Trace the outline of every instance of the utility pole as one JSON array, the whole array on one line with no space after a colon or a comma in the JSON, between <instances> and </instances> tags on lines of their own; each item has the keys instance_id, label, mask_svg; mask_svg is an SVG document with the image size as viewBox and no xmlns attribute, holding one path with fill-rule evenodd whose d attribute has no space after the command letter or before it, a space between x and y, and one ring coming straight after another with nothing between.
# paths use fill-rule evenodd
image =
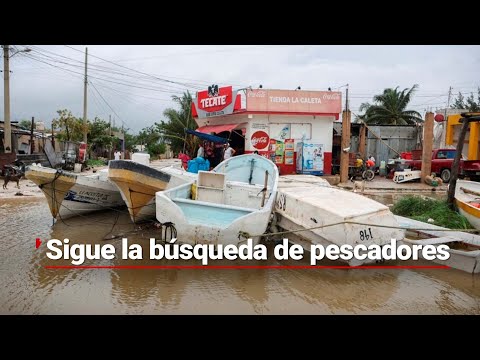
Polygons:
<instances>
[{"instance_id":1,"label":"utility pole","mask_svg":"<svg viewBox=\"0 0 480 360\"><path fill-rule=\"evenodd\" d=\"M447 121L447 114L450 104L451 96L452 92L452 88L450 85L448 94L447 105L445 111L444 117L444 121Z\"/></svg>"},{"instance_id":2,"label":"utility pole","mask_svg":"<svg viewBox=\"0 0 480 360\"><path fill-rule=\"evenodd\" d=\"M122 159L126 158L125 157L125 135L123 123L122 124L122 134L123 138L122 143Z\"/></svg>"},{"instance_id":3,"label":"utility pole","mask_svg":"<svg viewBox=\"0 0 480 360\"><path fill-rule=\"evenodd\" d=\"M34 117L32 117L31 124L30 140L30 144L31 150L30 154L33 154L35 149L33 137L34 137Z\"/></svg>"},{"instance_id":4,"label":"utility pole","mask_svg":"<svg viewBox=\"0 0 480 360\"><path fill-rule=\"evenodd\" d=\"M87 74L88 48L86 48L85 51L85 67L84 88L84 96L83 117L84 133L83 140L86 144L87 142L87 87L88 81Z\"/></svg>"},{"instance_id":5,"label":"utility pole","mask_svg":"<svg viewBox=\"0 0 480 360\"><path fill-rule=\"evenodd\" d=\"M11 134L10 111L10 105L9 82L9 77L10 73L9 66L9 45L3 45L4 59L4 72L3 70L4 77L4 153L10 153L12 148L11 141Z\"/></svg>"},{"instance_id":6,"label":"utility pole","mask_svg":"<svg viewBox=\"0 0 480 360\"><path fill-rule=\"evenodd\" d=\"M12 146L11 139L12 141L10 114L10 94L9 79L10 75L9 62L10 58L16 54L22 52L29 52L32 50L27 48L22 50L17 50L10 56L10 45L2 45L4 53L4 103L4 149L5 153L12 153Z\"/></svg>"},{"instance_id":7,"label":"utility pole","mask_svg":"<svg viewBox=\"0 0 480 360\"><path fill-rule=\"evenodd\" d=\"M52 135L51 142L53 150L54 152L55 150L55 142L54 131L54 127L53 120L51 126Z\"/></svg>"},{"instance_id":8,"label":"utility pole","mask_svg":"<svg viewBox=\"0 0 480 360\"><path fill-rule=\"evenodd\" d=\"M351 120L349 108L348 97L348 85L347 83L346 93L346 97L345 110L342 115L342 130L341 145L340 168L340 182L346 182L348 178L349 162L349 155L351 128L350 130Z\"/></svg>"},{"instance_id":9,"label":"utility pole","mask_svg":"<svg viewBox=\"0 0 480 360\"><path fill-rule=\"evenodd\" d=\"M112 139L112 124L111 115L109 115L109 130L110 142ZM113 158L112 157L112 144L110 144L109 155L109 159Z\"/></svg>"}]
</instances>

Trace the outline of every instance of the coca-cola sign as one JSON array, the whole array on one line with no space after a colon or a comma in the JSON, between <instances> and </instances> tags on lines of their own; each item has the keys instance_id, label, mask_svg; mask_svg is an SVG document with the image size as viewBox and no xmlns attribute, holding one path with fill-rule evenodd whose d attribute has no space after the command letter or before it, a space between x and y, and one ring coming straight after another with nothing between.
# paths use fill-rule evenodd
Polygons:
<instances>
[{"instance_id":1,"label":"coca-cola sign","mask_svg":"<svg viewBox=\"0 0 480 360\"><path fill-rule=\"evenodd\" d=\"M268 145L270 140L269 136L266 132L262 131L257 131L251 135L251 143L254 148L259 149L264 149Z\"/></svg>"}]
</instances>

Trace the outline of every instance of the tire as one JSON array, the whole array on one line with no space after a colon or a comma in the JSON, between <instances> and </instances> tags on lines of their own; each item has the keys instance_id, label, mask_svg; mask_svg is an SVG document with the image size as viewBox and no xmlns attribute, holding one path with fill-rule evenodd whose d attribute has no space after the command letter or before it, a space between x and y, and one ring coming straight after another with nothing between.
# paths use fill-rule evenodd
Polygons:
<instances>
[{"instance_id":1,"label":"tire","mask_svg":"<svg viewBox=\"0 0 480 360\"><path fill-rule=\"evenodd\" d=\"M451 175L451 173L450 169L443 169L440 175L440 177L444 183L448 183L450 179Z\"/></svg>"},{"instance_id":2,"label":"tire","mask_svg":"<svg viewBox=\"0 0 480 360\"><path fill-rule=\"evenodd\" d=\"M372 170L368 169L367 171L366 169L362 175L362 178L368 181L374 180L372 179L375 177L375 173Z\"/></svg>"}]
</instances>

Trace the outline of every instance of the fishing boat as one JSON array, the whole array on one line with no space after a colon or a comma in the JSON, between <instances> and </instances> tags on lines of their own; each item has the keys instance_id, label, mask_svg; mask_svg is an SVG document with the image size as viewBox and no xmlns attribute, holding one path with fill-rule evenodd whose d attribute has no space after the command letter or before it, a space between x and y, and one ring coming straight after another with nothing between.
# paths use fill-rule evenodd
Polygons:
<instances>
[{"instance_id":1,"label":"fishing boat","mask_svg":"<svg viewBox=\"0 0 480 360\"><path fill-rule=\"evenodd\" d=\"M360 244L366 245L377 244L381 246L391 243L392 238L401 241L404 237L404 230L400 229L397 221L387 206L373 200L352 192L332 187L325 182L314 186L299 186L295 184L291 186L284 182L279 189L275 206L275 218L272 224L272 230L296 231L283 236L290 241L302 245L308 252L312 245L321 245L325 247L331 244L339 246L346 244L353 246ZM348 261L349 265L356 266L372 262L368 258L361 260L354 258Z\"/></svg>"},{"instance_id":2,"label":"fishing boat","mask_svg":"<svg viewBox=\"0 0 480 360\"><path fill-rule=\"evenodd\" d=\"M277 166L267 158L252 154L247 154L230 158L222 162L210 172L200 171L196 180L156 194L156 218L162 224L169 224L175 228L172 230L179 242L193 244L201 243L224 244L237 244L245 242L251 237L253 244L257 244L268 226L276 197L279 176Z\"/></svg>"},{"instance_id":3,"label":"fishing boat","mask_svg":"<svg viewBox=\"0 0 480 360\"><path fill-rule=\"evenodd\" d=\"M443 227L438 226L399 216L395 216L402 227L413 229L420 229L422 230L407 231L407 238L404 239L404 242L412 247L415 245L433 245L437 247L441 245L447 245L450 256L447 260L440 260L435 257L432 261L439 264L444 265L473 274L480 273L480 236L475 234L467 233L459 231L452 231ZM421 258L422 252L419 252Z\"/></svg>"},{"instance_id":4,"label":"fishing boat","mask_svg":"<svg viewBox=\"0 0 480 360\"><path fill-rule=\"evenodd\" d=\"M456 184L455 193L455 201L459 211L469 222L471 225L477 229L480 229L480 183L478 182L463 180L457 180Z\"/></svg>"},{"instance_id":5,"label":"fishing boat","mask_svg":"<svg viewBox=\"0 0 480 360\"><path fill-rule=\"evenodd\" d=\"M125 205L118 188L107 179L107 170L100 170L96 174L88 175L80 175L73 173L35 165L31 165L26 168L25 177L38 185L47 199L52 216L56 219L65 219L73 216L84 215L96 211L109 209Z\"/></svg>"},{"instance_id":6,"label":"fishing boat","mask_svg":"<svg viewBox=\"0 0 480 360\"><path fill-rule=\"evenodd\" d=\"M189 173L182 169L174 166L157 167L157 168L137 162L128 160L114 160L109 162L108 173L109 180L116 184L127 207L132 221L136 223L150 220L155 218L155 193L161 191L186 183L195 179L197 174Z\"/></svg>"}]
</instances>

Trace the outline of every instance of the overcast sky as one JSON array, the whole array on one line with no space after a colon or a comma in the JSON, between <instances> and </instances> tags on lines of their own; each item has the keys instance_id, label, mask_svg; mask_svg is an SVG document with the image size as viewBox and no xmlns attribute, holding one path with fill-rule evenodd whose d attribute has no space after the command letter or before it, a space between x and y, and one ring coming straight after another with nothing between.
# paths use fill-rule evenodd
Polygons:
<instances>
[{"instance_id":1,"label":"overcast sky","mask_svg":"<svg viewBox=\"0 0 480 360\"><path fill-rule=\"evenodd\" d=\"M304 90L346 90L344 85L349 84L350 107L355 114L362 102L371 101L373 95L380 93L386 88L399 86L401 90L418 83L419 89L411 102L411 108L422 113L446 106L449 87L453 87L454 97L459 91L470 94L480 83L480 46L367 46L255 45L195 46L63 45L27 45L32 51L28 53L20 52L12 56L10 63L11 77L10 82L11 120L34 119L50 124L58 109L70 109L76 117L83 117L83 76L84 48L89 47L88 119L92 119L96 116L107 120L110 114L118 126L123 124L134 132L163 119L163 110L176 104L170 100L172 95L180 95L187 89L193 92L204 89L210 84L231 85L235 88L256 87L262 84L263 88L294 89L299 86ZM0 119L3 119L4 91L0 91ZM13 51L25 49L26 45L15 45Z\"/></svg>"}]
</instances>

